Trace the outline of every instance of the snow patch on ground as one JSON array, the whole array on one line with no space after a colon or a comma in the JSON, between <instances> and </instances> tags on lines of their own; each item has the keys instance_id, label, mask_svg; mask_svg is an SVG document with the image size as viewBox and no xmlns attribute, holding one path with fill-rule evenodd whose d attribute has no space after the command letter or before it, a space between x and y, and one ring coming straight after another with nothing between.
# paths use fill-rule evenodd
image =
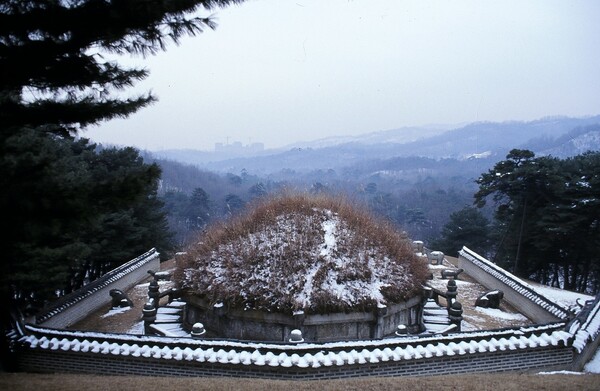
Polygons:
<instances>
[{"instance_id":1,"label":"snow patch on ground","mask_svg":"<svg viewBox=\"0 0 600 391\"><path fill-rule=\"evenodd\" d=\"M454 280L456 284L458 294L457 299L462 305L463 309L461 330L466 331L470 331L510 327L531 324L531 321L508 305L503 300L500 309L486 309L475 306L476 299L490 290L475 281L467 275L461 274L459 278ZM445 260L446 265L428 265L435 279L427 281L427 285L441 292L447 292L448 279L442 279L440 269L456 269L456 267Z\"/></svg>"},{"instance_id":2,"label":"snow patch on ground","mask_svg":"<svg viewBox=\"0 0 600 391\"><path fill-rule=\"evenodd\" d=\"M544 375L558 375L556 374L565 375L583 375L583 373L582 372L578 372L562 370L563 371L556 371L544 372L540 372L537 374Z\"/></svg>"},{"instance_id":3,"label":"snow patch on ground","mask_svg":"<svg viewBox=\"0 0 600 391\"><path fill-rule=\"evenodd\" d=\"M598 374L600 374L600 349L598 349L595 354L592 358L584 367L584 372Z\"/></svg>"},{"instance_id":4,"label":"snow patch on ground","mask_svg":"<svg viewBox=\"0 0 600 391\"><path fill-rule=\"evenodd\" d=\"M112 308L105 314L100 317L105 318L112 316L123 313L131 309L133 307L115 307L117 308Z\"/></svg>"},{"instance_id":5,"label":"snow patch on ground","mask_svg":"<svg viewBox=\"0 0 600 391\"><path fill-rule=\"evenodd\" d=\"M557 304L565 308L570 308L576 306L578 300L583 303L586 301L595 299L594 297L589 295L579 293L551 287L542 285L535 284L531 286L536 292L545 297L551 300Z\"/></svg>"},{"instance_id":6,"label":"snow patch on ground","mask_svg":"<svg viewBox=\"0 0 600 391\"><path fill-rule=\"evenodd\" d=\"M301 308L309 308L311 303L310 299L313 289L313 281L316 274L319 269L319 264L313 264L311 268L308 271L306 275L306 281L302 290L296 297L296 301L302 305Z\"/></svg>"},{"instance_id":7,"label":"snow patch on ground","mask_svg":"<svg viewBox=\"0 0 600 391\"><path fill-rule=\"evenodd\" d=\"M144 328L144 323L145 322L141 321L133 325L127 332L127 334L142 335L146 334L145 333Z\"/></svg>"},{"instance_id":8,"label":"snow patch on ground","mask_svg":"<svg viewBox=\"0 0 600 391\"><path fill-rule=\"evenodd\" d=\"M523 315L519 313L511 313L503 311L500 309L488 308L484 308L475 306L474 309L479 312L483 313L491 317L499 319L514 320L523 321L524 323L528 322L528 318Z\"/></svg>"}]
</instances>

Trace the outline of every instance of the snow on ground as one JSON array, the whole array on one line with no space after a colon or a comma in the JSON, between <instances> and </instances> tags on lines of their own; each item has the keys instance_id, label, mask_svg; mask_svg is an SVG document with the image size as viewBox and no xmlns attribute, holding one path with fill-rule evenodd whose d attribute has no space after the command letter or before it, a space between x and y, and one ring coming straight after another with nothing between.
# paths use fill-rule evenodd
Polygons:
<instances>
[{"instance_id":1,"label":"snow on ground","mask_svg":"<svg viewBox=\"0 0 600 391\"><path fill-rule=\"evenodd\" d=\"M486 289L470 279L468 275L461 275L459 280L456 280L460 299L464 306L465 310L462 326L463 331L485 330L485 325L490 325L490 319L495 319L495 322L503 323L508 322L523 325L530 322L522 315L509 308L495 309L486 309L475 306L471 299ZM592 298L588 296L540 286L538 291L553 300L560 300L563 305L570 305L578 298L586 300ZM582 372L564 371L540 372L539 375L580 375L585 373L600 374L600 350L594 356L585 366ZM131 309L130 307L110 309L99 317L104 318L112 319L127 314L131 311L140 313L139 305ZM444 291L448 281L439 279L439 270L445 268L451 268L451 265L435 266L430 267L434 271L434 280L429 282L440 290ZM127 334L144 335L144 325L138 316L134 322L129 324ZM147 295L148 283L143 283L135 286L128 294L132 297L143 296ZM214 360L225 359L225 355L230 353L220 351L214 353ZM170 286L171 282L163 281L158 281L162 291ZM158 313L157 317L161 319L169 314ZM240 362L244 358L240 352ZM223 357L217 357L222 353Z\"/></svg>"},{"instance_id":2,"label":"snow on ground","mask_svg":"<svg viewBox=\"0 0 600 391\"><path fill-rule=\"evenodd\" d=\"M565 370L561 371L556 371L544 372L540 372L537 374L544 375L583 375L583 373L582 372L568 371Z\"/></svg>"},{"instance_id":3,"label":"snow on ground","mask_svg":"<svg viewBox=\"0 0 600 391\"><path fill-rule=\"evenodd\" d=\"M584 368L584 372L592 373L596 374L600 374L600 349L598 349L595 354L590 361L586 364Z\"/></svg>"},{"instance_id":4,"label":"snow on ground","mask_svg":"<svg viewBox=\"0 0 600 391\"><path fill-rule=\"evenodd\" d=\"M532 323L523 315L505 304L501 304L501 309L494 309L478 307L474 305L476 298L488 290L467 276L462 273L456 281L458 294L457 299L463 306L463 321L461 327L462 331L471 331L530 324ZM551 287L528 281L527 284L538 293L542 295L565 308L579 308L578 302L582 304L588 300L594 300L593 296ZM457 268L445 260L444 265L429 265L430 271L434 274L434 279L429 281L427 285L446 293L448 280L439 278L442 269ZM540 372L541 375L553 374L572 375L580 375L584 373L600 374L600 347L595 355L585 366L583 372L564 371Z\"/></svg>"},{"instance_id":5,"label":"snow on ground","mask_svg":"<svg viewBox=\"0 0 600 391\"><path fill-rule=\"evenodd\" d=\"M336 217L331 217L330 215L330 219L323 222L322 224L322 228L324 232L324 240L321 246L320 255L326 258L331 258L335 251L337 251L337 239L336 241L337 227L340 220ZM331 215L331 212L328 214Z\"/></svg>"},{"instance_id":6,"label":"snow on ground","mask_svg":"<svg viewBox=\"0 0 600 391\"><path fill-rule=\"evenodd\" d=\"M582 304L586 301L595 299L592 296L579 293L551 287L535 283L529 282L530 286L538 293L542 295L565 308L576 307L578 299Z\"/></svg>"},{"instance_id":7,"label":"snow on ground","mask_svg":"<svg viewBox=\"0 0 600 391\"><path fill-rule=\"evenodd\" d=\"M127 331L127 334L142 335L146 334L145 333L144 328L144 322L142 321L140 321L136 323Z\"/></svg>"},{"instance_id":8,"label":"snow on ground","mask_svg":"<svg viewBox=\"0 0 600 391\"><path fill-rule=\"evenodd\" d=\"M526 317L518 312L505 302L501 303L500 309L486 309L474 306L477 298L489 291L469 276L463 273L455 280L457 288L457 300L463 305L463 321L460 328L464 331L471 331L500 328L527 325L532 322ZM433 274L434 280L429 280L427 284L437 290L445 293L447 290L448 279L441 279L441 271L444 269L456 269L456 267L446 260L443 265L429 265L430 270Z\"/></svg>"},{"instance_id":9,"label":"snow on ground","mask_svg":"<svg viewBox=\"0 0 600 391\"><path fill-rule=\"evenodd\" d=\"M506 312L499 309L489 308L485 308L474 306L474 310L482 313L490 317L498 318L502 318L508 320L515 320L523 322L525 324L529 322L528 318L521 314L517 313Z\"/></svg>"},{"instance_id":10,"label":"snow on ground","mask_svg":"<svg viewBox=\"0 0 600 391\"><path fill-rule=\"evenodd\" d=\"M123 313L131 309L133 307L128 307L122 307L112 308L105 314L101 316L101 318L105 318L119 314Z\"/></svg>"}]
</instances>

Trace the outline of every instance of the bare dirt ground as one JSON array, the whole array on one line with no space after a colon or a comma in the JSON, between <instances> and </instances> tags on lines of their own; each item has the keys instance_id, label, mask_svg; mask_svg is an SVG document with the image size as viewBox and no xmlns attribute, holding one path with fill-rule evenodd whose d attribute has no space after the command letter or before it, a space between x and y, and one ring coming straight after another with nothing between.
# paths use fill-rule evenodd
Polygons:
<instances>
[{"instance_id":1,"label":"bare dirt ground","mask_svg":"<svg viewBox=\"0 0 600 391\"><path fill-rule=\"evenodd\" d=\"M136 325L140 323L142 318L142 310L145 304L148 300L148 287L153 278L149 274L148 278L135 286L126 293L133 303L133 307L124 309L119 311L111 311L111 298L107 296L107 304L102 307L79 322L71 326L69 329L74 330L122 333L132 333L137 334L134 329ZM160 271L171 271L175 265L175 260L169 260L160 264ZM166 281L160 281L159 284L161 293L169 288L173 283Z\"/></svg>"},{"instance_id":2,"label":"bare dirt ground","mask_svg":"<svg viewBox=\"0 0 600 391\"><path fill-rule=\"evenodd\" d=\"M482 391L543 390L598 390L600 385L600 375L587 374L583 375L564 374L558 375L532 374L490 374L423 377L373 378L320 381L275 381L251 379L193 378L144 377L132 376L96 376L98 375L0 373L0 389L14 391L29 390L62 390L66 391L95 390L106 390L110 391L121 390L135 391L162 390L176 391L183 390L242 390L246 391L261 390L277 391L304 390L359 390L363 391L376 390L429 390L433 391L446 390Z\"/></svg>"},{"instance_id":3,"label":"bare dirt ground","mask_svg":"<svg viewBox=\"0 0 600 391\"><path fill-rule=\"evenodd\" d=\"M74 330L92 331L118 333L128 333L133 328L135 324L141 322L143 305L148 301L148 286L152 278L150 277L126 293L133 303L132 307L123 309L118 311L111 311L110 297L107 298L107 304L102 307L79 322L68 328Z\"/></svg>"},{"instance_id":4,"label":"bare dirt ground","mask_svg":"<svg viewBox=\"0 0 600 391\"><path fill-rule=\"evenodd\" d=\"M505 301L502 301L499 310L494 311L480 308L474 305L478 297L487 292L488 290L469 275L463 272L459 276L456 280L457 288L457 300L463 305L463 322L461 327L463 331L481 330L485 330L509 327L516 327L531 324L532 322L522 315ZM457 269L458 259L453 257L445 256L445 260L443 265L429 265L430 270L434 276L433 280L428 281L428 285L443 292L447 290L448 279L442 279L440 276L443 269Z\"/></svg>"}]
</instances>

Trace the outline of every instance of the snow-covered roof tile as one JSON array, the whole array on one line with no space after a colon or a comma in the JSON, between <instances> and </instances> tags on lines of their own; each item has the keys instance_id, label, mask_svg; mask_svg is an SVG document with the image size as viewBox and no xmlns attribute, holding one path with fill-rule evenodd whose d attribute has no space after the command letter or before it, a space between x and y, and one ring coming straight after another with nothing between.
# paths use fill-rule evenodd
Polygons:
<instances>
[{"instance_id":1,"label":"snow-covered roof tile","mask_svg":"<svg viewBox=\"0 0 600 391\"><path fill-rule=\"evenodd\" d=\"M583 314L586 317L581 320L577 320L573 321L568 331L574 336L573 346L580 352L584 349L588 342L596 339L600 333L600 294L592 304L584 309Z\"/></svg>"},{"instance_id":2,"label":"snow-covered roof tile","mask_svg":"<svg viewBox=\"0 0 600 391\"><path fill-rule=\"evenodd\" d=\"M514 350L532 347L565 344L574 335L561 329L565 324L548 325L527 327L511 330L460 333L448 336L396 338L372 341L359 341L317 344L299 344L289 345L246 343L239 342L158 337L60 331L29 326L31 334L23 336L20 341L23 345L32 349L56 350L139 357L151 357L157 359L207 362L234 365L246 365L296 367L300 368L375 363L388 361L411 360L434 357L473 354L507 349ZM590 335L585 329L578 329L574 347L578 348L584 345Z\"/></svg>"}]
</instances>

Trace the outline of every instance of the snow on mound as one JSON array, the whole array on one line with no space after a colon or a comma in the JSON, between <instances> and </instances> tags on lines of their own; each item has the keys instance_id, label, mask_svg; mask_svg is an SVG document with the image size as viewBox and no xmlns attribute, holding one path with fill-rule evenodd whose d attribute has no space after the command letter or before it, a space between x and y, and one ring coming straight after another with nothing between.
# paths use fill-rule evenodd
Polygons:
<instances>
[{"instance_id":1,"label":"snow on mound","mask_svg":"<svg viewBox=\"0 0 600 391\"><path fill-rule=\"evenodd\" d=\"M201 239L201 243L188 251L175 278L181 288L185 288L215 303L223 301L232 307L282 312L303 311L313 313L366 310L406 299L420 290L427 274L426 264L418 260L412 251L411 244L403 234L393 230L390 226L339 200L321 197L289 196L275 199L258 206L246 216L209 231Z\"/></svg>"}]
</instances>

